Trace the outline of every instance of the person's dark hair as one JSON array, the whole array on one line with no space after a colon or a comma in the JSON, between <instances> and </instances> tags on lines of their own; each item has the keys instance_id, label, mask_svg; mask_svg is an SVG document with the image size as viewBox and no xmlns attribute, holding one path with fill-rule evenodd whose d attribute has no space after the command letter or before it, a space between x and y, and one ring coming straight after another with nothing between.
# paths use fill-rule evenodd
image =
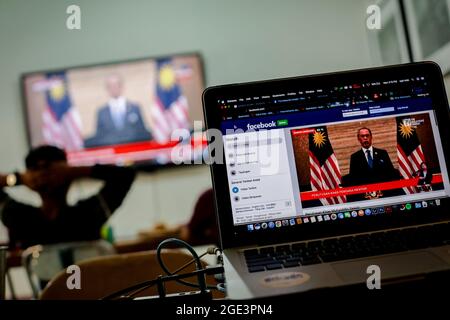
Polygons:
<instances>
[{"instance_id":1,"label":"person's dark hair","mask_svg":"<svg viewBox=\"0 0 450 320\"><path fill-rule=\"evenodd\" d=\"M371 137L372 135L372 133L370 129L366 127L362 127L358 129L357 133L357 137L359 137L360 131L363 130L368 130L370 134Z\"/></svg>"},{"instance_id":2,"label":"person's dark hair","mask_svg":"<svg viewBox=\"0 0 450 320\"><path fill-rule=\"evenodd\" d=\"M57 147L48 145L43 145L45 146L40 146L31 150L26 157L25 164L27 169L31 169L36 167L40 161L50 162L63 161L68 161L66 156L65 151Z\"/></svg>"}]
</instances>

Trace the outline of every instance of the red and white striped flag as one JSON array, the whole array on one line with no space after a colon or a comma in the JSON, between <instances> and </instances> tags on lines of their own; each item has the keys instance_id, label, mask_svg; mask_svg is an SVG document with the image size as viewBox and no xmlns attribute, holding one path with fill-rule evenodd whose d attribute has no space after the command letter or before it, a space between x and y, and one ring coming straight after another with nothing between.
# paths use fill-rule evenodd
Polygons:
<instances>
[{"instance_id":1,"label":"red and white striped flag","mask_svg":"<svg viewBox=\"0 0 450 320\"><path fill-rule=\"evenodd\" d=\"M165 143L169 141L173 131L177 129L185 129L190 130L191 126L188 111L188 101L182 94L181 89L177 82L177 77L172 64L171 59L161 59L157 61L158 78L156 91L157 97L151 112L153 121L153 132L156 140L161 143Z\"/></svg>"},{"instance_id":2,"label":"red and white striped flag","mask_svg":"<svg viewBox=\"0 0 450 320\"><path fill-rule=\"evenodd\" d=\"M47 106L42 114L42 131L45 143L50 145L54 145L62 148L68 151L75 151L83 148L83 141L81 131L82 126L80 116L77 109L73 106L67 89L66 77L64 72L47 74L47 81L44 86L46 94Z\"/></svg>"},{"instance_id":3,"label":"red and white striped flag","mask_svg":"<svg viewBox=\"0 0 450 320\"><path fill-rule=\"evenodd\" d=\"M312 190L315 191L331 190L339 188L341 183L341 175L338 162L328 137L327 131L326 127L315 128L314 133L309 133L309 153L310 171L311 177L310 181ZM323 205L330 205L342 203L345 203L347 200L345 196L333 197L321 198L320 200Z\"/></svg>"},{"instance_id":4,"label":"red and white striped flag","mask_svg":"<svg viewBox=\"0 0 450 320\"><path fill-rule=\"evenodd\" d=\"M415 177L415 173L420 171L421 164L425 162L425 157L415 128L412 124L410 118L397 117L397 151L399 166L399 172L404 179L410 179ZM406 192L404 193L410 194L418 192L417 188L411 186L402 189Z\"/></svg>"}]
</instances>

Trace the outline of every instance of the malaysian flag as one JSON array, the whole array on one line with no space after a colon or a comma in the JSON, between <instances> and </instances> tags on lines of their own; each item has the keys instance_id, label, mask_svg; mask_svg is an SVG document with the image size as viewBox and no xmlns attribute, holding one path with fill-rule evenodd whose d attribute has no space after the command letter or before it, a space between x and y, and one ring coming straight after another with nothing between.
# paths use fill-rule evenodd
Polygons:
<instances>
[{"instance_id":1,"label":"malaysian flag","mask_svg":"<svg viewBox=\"0 0 450 320\"><path fill-rule=\"evenodd\" d=\"M425 157L415 127L412 123L412 119L408 117L397 117L397 151L400 175L405 179L412 179L420 169L421 164L425 162ZM408 194L416 193L418 190L414 187L407 187L403 190Z\"/></svg>"},{"instance_id":2,"label":"malaysian flag","mask_svg":"<svg viewBox=\"0 0 450 320\"><path fill-rule=\"evenodd\" d=\"M188 103L186 98L182 94L172 62L172 59L157 59L157 84L156 93L157 95L155 105L152 109L153 127L153 132L156 140L160 143L164 143L170 141L171 133L176 129L190 129L190 122L188 112Z\"/></svg>"},{"instance_id":3,"label":"malaysian flag","mask_svg":"<svg viewBox=\"0 0 450 320\"><path fill-rule=\"evenodd\" d=\"M46 75L47 80L45 87L47 106L42 115L43 126L42 129L44 140L46 144L55 145L69 151L75 151L83 148L83 141L81 133L81 120L77 109L72 104L67 88L67 81L65 72L59 72L57 73L50 73Z\"/></svg>"},{"instance_id":4,"label":"malaysian flag","mask_svg":"<svg viewBox=\"0 0 450 320\"><path fill-rule=\"evenodd\" d=\"M309 134L309 150L310 172L311 177L310 180L312 191L320 191L338 189L341 183L341 175L338 162L328 137L327 131L326 127L317 127L314 132ZM323 205L331 205L346 202L346 196L338 196L336 197L321 198L320 200Z\"/></svg>"}]
</instances>

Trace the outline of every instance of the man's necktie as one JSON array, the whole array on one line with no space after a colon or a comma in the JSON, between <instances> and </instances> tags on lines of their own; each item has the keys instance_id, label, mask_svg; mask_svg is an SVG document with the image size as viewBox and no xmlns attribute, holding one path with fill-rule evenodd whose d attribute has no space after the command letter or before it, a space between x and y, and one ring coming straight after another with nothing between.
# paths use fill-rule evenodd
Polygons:
<instances>
[{"instance_id":1,"label":"man's necktie","mask_svg":"<svg viewBox=\"0 0 450 320\"><path fill-rule=\"evenodd\" d=\"M121 129L123 128L124 124L124 115L123 113L116 109L113 114L113 118L116 128Z\"/></svg>"},{"instance_id":2,"label":"man's necktie","mask_svg":"<svg viewBox=\"0 0 450 320\"><path fill-rule=\"evenodd\" d=\"M369 167L372 168L373 168L373 160L370 150L366 150L367 155L367 159Z\"/></svg>"}]
</instances>

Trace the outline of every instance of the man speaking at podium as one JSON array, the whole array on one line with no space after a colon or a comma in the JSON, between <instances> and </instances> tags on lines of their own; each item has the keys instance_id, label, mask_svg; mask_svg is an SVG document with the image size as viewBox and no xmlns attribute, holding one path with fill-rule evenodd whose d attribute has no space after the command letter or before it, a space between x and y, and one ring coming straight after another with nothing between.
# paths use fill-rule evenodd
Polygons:
<instances>
[{"instance_id":1,"label":"man speaking at podium","mask_svg":"<svg viewBox=\"0 0 450 320\"><path fill-rule=\"evenodd\" d=\"M136 142L141 141L148 141L152 139L152 134L147 130L140 110L140 106L127 100L122 94L123 90L123 83L121 77L117 75L110 75L106 80L106 88L110 98L107 104L100 108L97 114L97 122L96 133L94 137L85 140L85 147L90 147L106 145L111 145Z\"/></svg>"}]
</instances>

